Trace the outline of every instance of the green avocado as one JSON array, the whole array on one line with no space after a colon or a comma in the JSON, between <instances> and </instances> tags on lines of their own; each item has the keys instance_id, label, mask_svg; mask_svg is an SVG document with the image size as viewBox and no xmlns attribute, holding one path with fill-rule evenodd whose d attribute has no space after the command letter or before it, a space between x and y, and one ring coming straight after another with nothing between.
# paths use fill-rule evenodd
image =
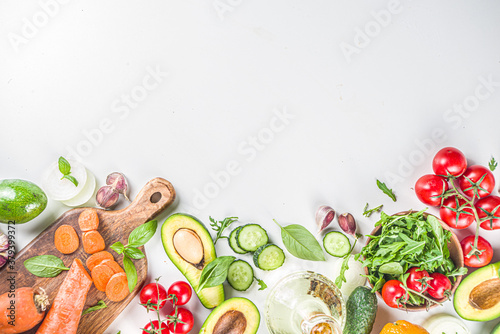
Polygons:
<instances>
[{"instance_id":1,"label":"green avocado","mask_svg":"<svg viewBox=\"0 0 500 334\"><path fill-rule=\"evenodd\" d=\"M260 314L256 306L249 299L237 297L226 300L211 312L200 330L199 334L225 334L229 333L234 334L255 334L259 328L260 318Z\"/></svg>"},{"instance_id":2,"label":"green avocado","mask_svg":"<svg viewBox=\"0 0 500 334\"><path fill-rule=\"evenodd\" d=\"M13 222L16 224L23 224L35 218L46 208L47 202L47 197L41 188L29 181L14 179L8 179L0 181L0 222L6 224Z\"/></svg>"},{"instance_id":3,"label":"green avocado","mask_svg":"<svg viewBox=\"0 0 500 334\"><path fill-rule=\"evenodd\" d=\"M500 323L498 323L492 330L490 334L500 334Z\"/></svg>"},{"instance_id":4,"label":"green avocado","mask_svg":"<svg viewBox=\"0 0 500 334\"><path fill-rule=\"evenodd\" d=\"M363 286L357 286L349 297L346 306L346 324L342 334L370 334L375 321L377 310L377 298L375 294L371 292L371 289Z\"/></svg>"},{"instance_id":5,"label":"green avocado","mask_svg":"<svg viewBox=\"0 0 500 334\"><path fill-rule=\"evenodd\" d=\"M454 306L456 311L463 319L475 321L488 321L500 317L500 278L499 276L500 262L497 262L478 269L467 276L460 284L454 294Z\"/></svg>"},{"instance_id":6,"label":"green avocado","mask_svg":"<svg viewBox=\"0 0 500 334\"><path fill-rule=\"evenodd\" d=\"M217 258L213 241L210 234L202 222L190 215L178 213L167 218L162 226L161 233L162 242L166 253L170 259L187 279L195 291L197 291L201 274L204 267L209 263ZM201 302L206 308L214 308L223 302L225 298L223 284L213 287L203 289L197 294Z\"/></svg>"}]
</instances>

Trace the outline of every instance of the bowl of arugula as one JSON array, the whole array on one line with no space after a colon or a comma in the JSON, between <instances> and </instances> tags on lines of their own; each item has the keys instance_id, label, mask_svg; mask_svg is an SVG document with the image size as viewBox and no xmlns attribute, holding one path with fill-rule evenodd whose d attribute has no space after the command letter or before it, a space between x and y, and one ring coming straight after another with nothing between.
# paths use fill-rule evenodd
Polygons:
<instances>
[{"instance_id":1,"label":"bowl of arugula","mask_svg":"<svg viewBox=\"0 0 500 334\"><path fill-rule=\"evenodd\" d=\"M382 211L381 218L376 224L366 244L358 256L365 267L365 272L372 290L382 299L381 292L383 286L387 281L395 279L400 280L402 286L407 290L407 301L399 308L409 311L421 311L430 309L449 299L459 285L463 275L467 272L464 263L463 253L458 238L446 224L436 217L423 211L418 212L409 210L389 216ZM407 272L413 266L427 271L429 275L436 272L443 274L450 280L452 287L448 297L436 300L429 296L426 292L420 293L413 291L406 286Z\"/></svg>"}]
</instances>

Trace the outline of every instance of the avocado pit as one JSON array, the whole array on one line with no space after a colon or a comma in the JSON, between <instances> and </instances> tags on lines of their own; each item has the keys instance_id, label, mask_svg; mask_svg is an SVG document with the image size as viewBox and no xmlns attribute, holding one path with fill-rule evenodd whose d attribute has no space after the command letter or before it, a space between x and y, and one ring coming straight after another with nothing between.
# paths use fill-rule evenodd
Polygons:
<instances>
[{"instance_id":1,"label":"avocado pit","mask_svg":"<svg viewBox=\"0 0 500 334\"><path fill-rule=\"evenodd\" d=\"M229 310L220 317L215 325L213 330L213 334L243 334L247 326L246 316L242 312L235 310Z\"/></svg>"},{"instance_id":2,"label":"avocado pit","mask_svg":"<svg viewBox=\"0 0 500 334\"><path fill-rule=\"evenodd\" d=\"M204 251L203 244L199 236L193 230L185 228L181 228L175 232L172 239L174 247L179 256L187 262L191 264L198 269L203 269L204 265Z\"/></svg>"},{"instance_id":3,"label":"avocado pit","mask_svg":"<svg viewBox=\"0 0 500 334\"><path fill-rule=\"evenodd\" d=\"M486 310L493 307L499 303L500 303L500 278L494 278L482 282L473 288L470 294L469 298L469 302L474 308L482 310Z\"/></svg>"}]
</instances>

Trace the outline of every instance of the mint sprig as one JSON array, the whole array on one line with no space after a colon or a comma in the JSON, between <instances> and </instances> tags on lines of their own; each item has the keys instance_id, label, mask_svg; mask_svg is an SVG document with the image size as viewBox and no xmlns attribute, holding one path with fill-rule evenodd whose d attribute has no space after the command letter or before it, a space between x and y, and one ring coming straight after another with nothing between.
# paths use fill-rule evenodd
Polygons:
<instances>
[{"instance_id":1,"label":"mint sprig","mask_svg":"<svg viewBox=\"0 0 500 334\"><path fill-rule=\"evenodd\" d=\"M78 182L74 176L70 175L71 171L71 166L70 164L64 157L60 156L58 162L59 171L64 175L60 178L62 179L66 179L73 183L76 187L78 186Z\"/></svg>"}]
</instances>

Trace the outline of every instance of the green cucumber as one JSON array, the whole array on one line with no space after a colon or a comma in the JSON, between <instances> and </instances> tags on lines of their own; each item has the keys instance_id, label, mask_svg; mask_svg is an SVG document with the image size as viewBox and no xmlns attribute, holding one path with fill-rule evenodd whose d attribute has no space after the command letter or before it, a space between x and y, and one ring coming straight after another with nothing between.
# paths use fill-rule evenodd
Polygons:
<instances>
[{"instance_id":1,"label":"green cucumber","mask_svg":"<svg viewBox=\"0 0 500 334\"><path fill-rule=\"evenodd\" d=\"M263 270L274 270L282 266L285 260L285 255L282 249L277 246L273 244L267 244L262 246L254 253L253 260L255 265L259 268Z\"/></svg>"},{"instance_id":2,"label":"green cucumber","mask_svg":"<svg viewBox=\"0 0 500 334\"><path fill-rule=\"evenodd\" d=\"M351 245L349 240L346 235L340 232L333 231L326 234L323 239L323 245L327 253L335 257L343 257L347 255L351 249Z\"/></svg>"},{"instance_id":3,"label":"green cucumber","mask_svg":"<svg viewBox=\"0 0 500 334\"><path fill-rule=\"evenodd\" d=\"M375 294L371 292L370 288L363 286L358 286L350 295L346 304L346 324L343 331L343 334L370 334L372 330L375 321L377 310L377 298Z\"/></svg>"},{"instance_id":4,"label":"green cucumber","mask_svg":"<svg viewBox=\"0 0 500 334\"><path fill-rule=\"evenodd\" d=\"M250 287L253 282L254 278L254 274L253 269L246 261L242 260L237 260L232 262L228 270L227 280L233 289L240 291L246 291Z\"/></svg>"},{"instance_id":5,"label":"green cucumber","mask_svg":"<svg viewBox=\"0 0 500 334\"><path fill-rule=\"evenodd\" d=\"M23 224L35 218L46 208L47 202L47 197L41 188L31 182L17 179L9 179L0 181L0 223L9 224L7 223Z\"/></svg>"},{"instance_id":6,"label":"green cucumber","mask_svg":"<svg viewBox=\"0 0 500 334\"><path fill-rule=\"evenodd\" d=\"M260 247L267 244L269 239L266 231L260 225L256 224L248 224L241 227L236 233L236 239L238 247L245 251L254 252Z\"/></svg>"},{"instance_id":7,"label":"green cucumber","mask_svg":"<svg viewBox=\"0 0 500 334\"><path fill-rule=\"evenodd\" d=\"M231 232L229 236L228 241L230 248L236 253L241 254L245 254L249 252L240 248L237 243L236 237L238 230L242 228L241 226L239 227L238 227Z\"/></svg>"}]
</instances>

